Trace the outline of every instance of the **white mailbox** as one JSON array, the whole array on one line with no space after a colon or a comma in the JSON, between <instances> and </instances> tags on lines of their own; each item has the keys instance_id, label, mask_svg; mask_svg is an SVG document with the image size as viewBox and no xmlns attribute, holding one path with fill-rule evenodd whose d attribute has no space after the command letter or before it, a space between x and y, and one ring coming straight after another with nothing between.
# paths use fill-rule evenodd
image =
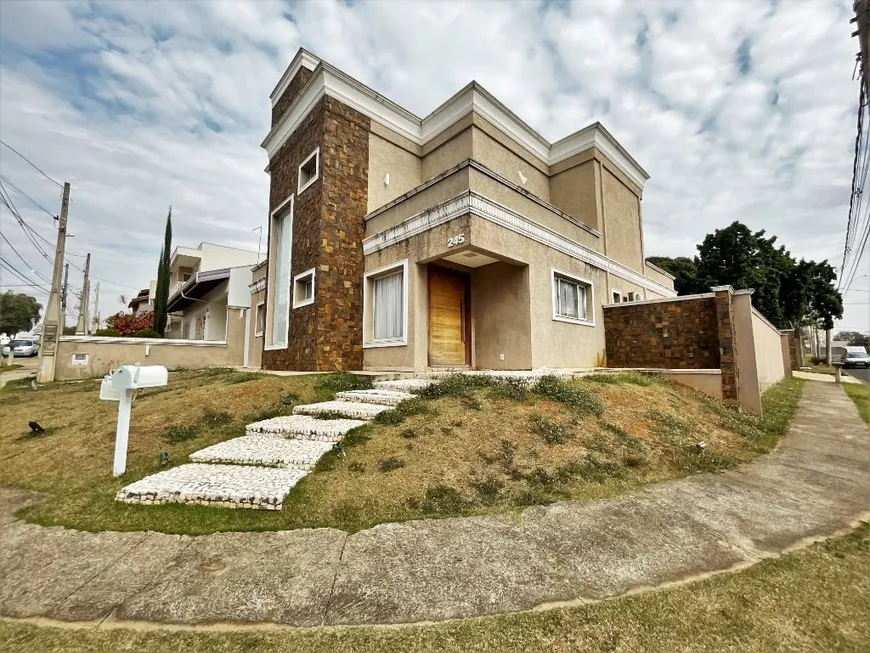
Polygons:
<instances>
[{"instance_id":1,"label":"white mailbox","mask_svg":"<svg viewBox=\"0 0 870 653\"><path fill-rule=\"evenodd\" d=\"M114 401L119 401L119 408L116 432L116 442L114 456L113 473L116 477L125 473L128 444L129 428L133 391L138 389L164 386L168 385L168 372L166 367L157 365L150 366L130 365L124 365L114 370L102 380L100 391L100 399Z\"/></svg>"},{"instance_id":2,"label":"white mailbox","mask_svg":"<svg viewBox=\"0 0 870 653\"><path fill-rule=\"evenodd\" d=\"M117 389L122 390L133 390L137 389L164 386L168 385L168 371L166 367L158 365L147 366L129 365L125 365L118 368L112 372L112 386Z\"/></svg>"}]
</instances>

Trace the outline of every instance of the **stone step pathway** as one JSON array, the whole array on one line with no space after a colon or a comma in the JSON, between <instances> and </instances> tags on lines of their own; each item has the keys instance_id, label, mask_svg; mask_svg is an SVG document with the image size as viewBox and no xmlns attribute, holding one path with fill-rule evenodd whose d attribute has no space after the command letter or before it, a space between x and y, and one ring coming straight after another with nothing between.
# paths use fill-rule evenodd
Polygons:
<instances>
[{"instance_id":1,"label":"stone step pathway","mask_svg":"<svg viewBox=\"0 0 870 653\"><path fill-rule=\"evenodd\" d=\"M288 493L345 434L414 395L409 392L385 389L338 392L335 400L293 407L293 415L276 417L246 425L246 435L209 446L190 455L191 463L154 474L124 487L116 494L116 500L127 503L153 505L175 502L234 508L280 510ZM319 415L329 416L320 420Z\"/></svg>"},{"instance_id":2,"label":"stone step pathway","mask_svg":"<svg viewBox=\"0 0 870 653\"><path fill-rule=\"evenodd\" d=\"M336 415L344 418L370 420L385 411L390 410L391 406L350 401L334 400L313 404L295 406L293 410L294 414L311 415Z\"/></svg>"},{"instance_id":3,"label":"stone step pathway","mask_svg":"<svg viewBox=\"0 0 870 653\"><path fill-rule=\"evenodd\" d=\"M412 399L415 395L407 392L376 389L371 390L356 390L336 393L335 400L363 403L376 404L388 406L394 406L406 400Z\"/></svg>"},{"instance_id":4,"label":"stone step pathway","mask_svg":"<svg viewBox=\"0 0 870 653\"><path fill-rule=\"evenodd\" d=\"M416 393L434 383L436 379L428 378L409 378L407 379L401 379L385 381L378 381L373 384L375 389L381 391L391 391L411 393Z\"/></svg>"},{"instance_id":5,"label":"stone step pathway","mask_svg":"<svg viewBox=\"0 0 870 653\"><path fill-rule=\"evenodd\" d=\"M299 439L332 442L337 442L350 430L365 424L365 421L357 419L321 419L306 415L291 415L277 417L249 424L246 428L246 433L250 435L259 434L269 434L291 439Z\"/></svg>"},{"instance_id":6,"label":"stone step pathway","mask_svg":"<svg viewBox=\"0 0 870 653\"><path fill-rule=\"evenodd\" d=\"M307 439L287 439L273 435L249 435L222 442L198 451L190 455L190 461L197 463L218 463L290 468L308 471L313 468L319 458L335 446L333 442Z\"/></svg>"}]
</instances>

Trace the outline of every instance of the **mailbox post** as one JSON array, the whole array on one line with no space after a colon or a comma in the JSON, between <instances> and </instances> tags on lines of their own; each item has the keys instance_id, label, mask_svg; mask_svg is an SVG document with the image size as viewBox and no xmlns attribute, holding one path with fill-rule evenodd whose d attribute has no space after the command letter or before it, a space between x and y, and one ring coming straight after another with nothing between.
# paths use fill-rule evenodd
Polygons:
<instances>
[{"instance_id":1,"label":"mailbox post","mask_svg":"<svg viewBox=\"0 0 870 653\"><path fill-rule=\"evenodd\" d=\"M168 370L163 366L124 365L114 370L110 374L105 376L101 384L100 398L104 400L119 401L119 408L116 432L116 438L113 467L113 476L118 477L123 475L126 470L129 430L133 391L143 388L164 386L168 385Z\"/></svg>"}]
</instances>

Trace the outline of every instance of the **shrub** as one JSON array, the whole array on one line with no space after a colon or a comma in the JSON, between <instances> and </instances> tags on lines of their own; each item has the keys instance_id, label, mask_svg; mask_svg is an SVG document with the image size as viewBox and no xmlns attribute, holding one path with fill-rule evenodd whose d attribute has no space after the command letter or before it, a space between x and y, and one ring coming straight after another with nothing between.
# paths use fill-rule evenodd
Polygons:
<instances>
[{"instance_id":1,"label":"shrub","mask_svg":"<svg viewBox=\"0 0 870 653\"><path fill-rule=\"evenodd\" d=\"M603 373L589 374L582 377L583 381L589 381L601 384L625 384L625 383L642 386L648 386L654 384L654 378L647 374L636 372L621 372L619 373Z\"/></svg>"},{"instance_id":2,"label":"shrub","mask_svg":"<svg viewBox=\"0 0 870 653\"><path fill-rule=\"evenodd\" d=\"M413 439L418 437L418 434L416 430L409 428L403 430L400 434L400 436L406 439Z\"/></svg>"},{"instance_id":3,"label":"shrub","mask_svg":"<svg viewBox=\"0 0 870 653\"><path fill-rule=\"evenodd\" d=\"M477 493L482 503L487 504L491 504L496 502L504 485L500 480L491 477L485 480L477 482L473 482L472 486Z\"/></svg>"},{"instance_id":4,"label":"shrub","mask_svg":"<svg viewBox=\"0 0 870 653\"><path fill-rule=\"evenodd\" d=\"M159 338L163 337L155 330L148 328L150 329L142 329L132 334L132 337L137 338Z\"/></svg>"},{"instance_id":5,"label":"shrub","mask_svg":"<svg viewBox=\"0 0 870 653\"><path fill-rule=\"evenodd\" d=\"M388 410L380 413L372 420L376 423L384 425L398 425L405 421L405 416L396 410Z\"/></svg>"},{"instance_id":6,"label":"shrub","mask_svg":"<svg viewBox=\"0 0 870 653\"><path fill-rule=\"evenodd\" d=\"M526 379L512 378L503 378L494 383L494 390L496 394L518 401L523 401L529 398L529 384Z\"/></svg>"},{"instance_id":7,"label":"shrub","mask_svg":"<svg viewBox=\"0 0 870 653\"><path fill-rule=\"evenodd\" d=\"M401 459L394 457L390 457L379 462L379 471L386 473L401 468L405 466L405 462Z\"/></svg>"},{"instance_id":8,"label":"shrub","mask_svg":"<svg viewBox=\"0 0 870 653\"><path fill-rule=\"evenodd\" d=\"M451 374L441 378L435 382L422 389L418 394L422 397L434 398L451 396L456 397L463 397L467 396L477 389L491 386L494 384L492 378L482 375L456 374Z\"/></svg>"},{"instance_id":9,"label":"shrub","mask_svg":"<svg viewBox=\"0 0 870 653\"><path fill-rule=\"evenodd\" d=\"M826 362L826 357L812 356L811 355L810 360L813 365L818 365L825 364Z\"/></svg>"},{"instance_id":10,"label":"shrub","mask_svg":"<svg viewBox=\"0 0 870 653\"><path fill-rule=\"evenodd\" d=\"M360 377L348 372L341 371L329 374L322 377L318 384L319 389L326 390L335 393L353 390L368 389L372 388L371 380L367 377Z\"/></svg>"},{"instance_id":11,"label":"shrub","mask_svg":"<svg viewBox=\"0 0 870 653\"><path fill-rule=\"evenodd\" d=\"M164 438L167 442L174 443L179 443L191 440L197 437L199 433L198 428L192 425L171 425L164 428Z\"/></svg>"},{"instance_id":12,"label":"shrub","mask_svg":"<svg viewBox=\"0 0 870 653\"><path fill-rule=\"evenodd\" d=\"M229 412L223 411L217 411L209 409L204 412L200 420L203 425L208 428L213 428L231 423L233 421L233 417Z\"/></svg>"},{"instance_id":13,"label":"shrub","mask_svg":"<svg viewBox=\"0 0 870 653\"><path fill-rule=\"evenodd\" d=\"M554 376L545 376L540 378L534 387L534 392L547 399L560 402L579 412L593 414L599 417L603 412L603 405L597 397L586 389L574 386Z\"/></svg>"},{"instance_id":14,"label":"shrub","mask_svg":"<svg viewBox=\"0 0 870 653\"><path fill-rule=\"evenodd\" d=\"M364 473L366 469L366 463L359 461L348 464L348 470L357 473Z\"/></svg>"},{"instance_id":15,"label":"shrub","mask_svg":"<svg viewBox=\"0 0 870 653\"><path fill-rule=\"evenodd\" d=\"M107 327L119 331L121 335L126 337L131 336L142 330L148 330L153 329L153 312L147 312L137 315L119 313L109 317L106 321Z\"/></svg>"},{"instance_id":16,"label":"shrub","mask_svg":"<svg viewBox=\"0 0 870 653\"><path fill-rule=\"evenodd\" d=\"M121 337L121 333L119 330L111 328L106 328L104 329L98 329L94 334L95 336L108 337Z\"/></svg>"},{"instance_id":17,"label":"shrub","mask_svg":"<svg viewBox=\"0 0 870 653\"><path fill-rule=\"evenodd\" d=\"M447 485L435 485L427 488L425 496L423 500L419 502L410 502L416 505L422 512L436 514L456 514L461 512L467 508L469 502L464 499L459 491Z\"/></svg>"},{"instance_id":18,"label":"shrub","mask_svg":"<svg viewBox=\"0 0 870 653\"><path fill-rule=\"evenodd\" d=\"M537 413L531 414L531 425L532 431L541 436L549 445L560 444L564 444L574 436L574 431L557 421Z\"/></svg>"}]
</instances>

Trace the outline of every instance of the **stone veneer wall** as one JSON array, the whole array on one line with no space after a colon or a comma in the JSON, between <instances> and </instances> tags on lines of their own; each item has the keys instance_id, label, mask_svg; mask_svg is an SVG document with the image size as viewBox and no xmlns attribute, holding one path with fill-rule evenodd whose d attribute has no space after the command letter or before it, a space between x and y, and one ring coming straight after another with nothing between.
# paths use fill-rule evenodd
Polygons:
<instances>
[{"instance_id":1,"label":"stone veneer wall","mask_svg":"<svg viewBox=\"0 0 870 653\"><path fill-rule=\"evenodd\" d=\"M311 370L362 369L362 285L364 269L362 246L367 208L369 119L356 111L326 96L316 106L270 163L270 211L294 194L291 276L315 267L315 300L313 304L291 310L288 349L263 351L263 368L268 369ZM298 166L316 147L320 148L319 178L298 196Z\"/></svg>"},{"instance_id":2,"label":"stone veneer wall","mask_svg":"<svg viewBox=\"0 0 870 653\"><path fill-rule=\"evenodd\" d=\"M313 73L303 66L291 81L287 88L272 109L272 114L271 127L274 128L281 118L286 112L302 88Z\"/></svg>"},{"instance_id":3,"label":"stone veneer wall","mask_svg":"<svg viewBox=\"0 0 870 653\"><path fill-rule=\"evenodd\" d=\"M729 288L722 290L715 290L715 306L718 329L718 335L722 389L722 395L724 403L734 405L738 404L739 376L736 362L737 358L737 342L734 329L734 318L732 298L732 292Z\"/></svg>"},{"instance_id":4,"label":"stone veneer wall","mask_svg":"<svg viewBox=\"0 0 870 653\"><path fill-rule=\"evenodd\" d=\"M362 302L364 266L362 243L365 233L365 218L367 207L370 118L330 97L325 97L324 131L320 154L323 185L320 227L320 262L316 275L317 344L317 370L361 370L363 363L362 336L363 314Z\"/></svg>"},{"instance_id":5,"label":"stone veneer wall","mask_svg":"<svg viewBox=\"0 0 870 653\"><path fill-rule=\"evenodd\" d=\"M697 297L662 302L634 303L604 307L604 314L607 363L608 367L635 367L677 369L716 369L720 368L719 336L716 318L716 300L712 297Z\"/></svg>"}]
</instances>

